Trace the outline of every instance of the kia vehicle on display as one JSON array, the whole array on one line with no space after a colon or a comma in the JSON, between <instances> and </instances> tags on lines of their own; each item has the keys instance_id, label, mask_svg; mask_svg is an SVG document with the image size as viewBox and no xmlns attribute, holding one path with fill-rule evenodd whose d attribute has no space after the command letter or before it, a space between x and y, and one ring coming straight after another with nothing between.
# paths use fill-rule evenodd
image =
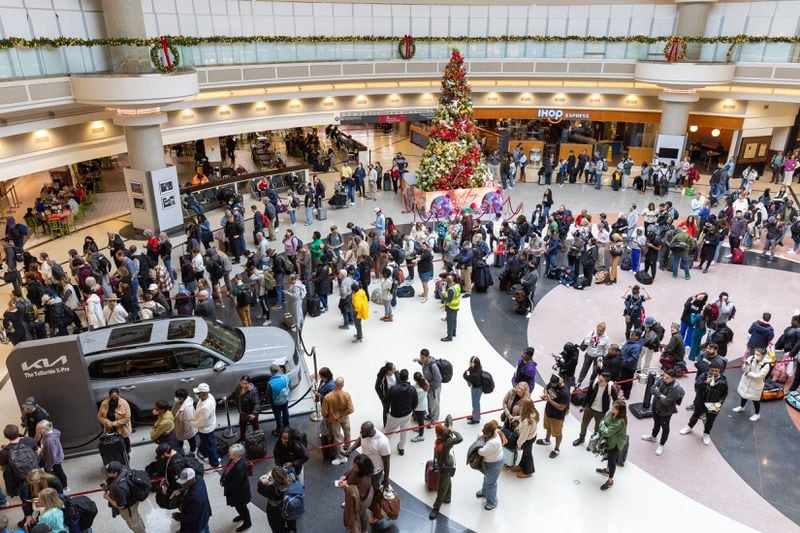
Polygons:
<instances>
[{"instance_id":1,"label":"kia vehicle on display","mask_svg":"<svg viewBox=\"0 0 800 533\"><path fill-rule=\"evenodd\" d=\"M309 373L292 336L285 330L273 327L233 328L218 322L210 322L198 317L177 317L108 327L80 334L19 343L8 357L9 373L19 402L31 395L50 412L51 418L63 427L69 425L67 446L74 446L98 434L97 407L111 388L117 388L131 406L134 422L146 422L151 416L150 412L156 400L169 400L177 388L192 389L201 383L208 383L215 398L230 394L238 385L241 376L249 375L260 393L262 412L269 412L271 400L265 394L271 364L278 363L290 378L293 400L301 398L311 386Z\"/></svg>"}]
</instances>

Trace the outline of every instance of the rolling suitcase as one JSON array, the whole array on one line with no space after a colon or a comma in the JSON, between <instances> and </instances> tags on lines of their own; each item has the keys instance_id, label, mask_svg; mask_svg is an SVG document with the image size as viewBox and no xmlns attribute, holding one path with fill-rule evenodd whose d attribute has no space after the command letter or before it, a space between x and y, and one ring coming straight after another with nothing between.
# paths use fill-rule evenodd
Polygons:
<instances>
[{"instance_id":1,"label":"rolling suitcase","mask_svg":"<svg viewBox=\"0 0 800 533\"><path fill-rule=\"evenodd\" d=\"M260 459L266 457L267 453L266 448L266 438L263 431L258 430L246 435L244 445L245 443L246 459L251 460Z\"/></svg>"},{"instance_id":2,"label":"rolling suitcase","mask_svg":"<svg viewBox=\"0 0 800 533\"><path fill-rule=\"evenodd\" d=\"M327 220L327 212L326 208L320 206L317 210L317 220L322 221Z\"/></svg>"},{"instance_id":3,"label":"rolling suitcase","mask_svg":"<svg viewBox=\"0 0 800 533\"><path fill-rule=\"evenodd\" d=\"M319 435L322 457L327 460L332 460L337 458L337 450L335 446L333 446L334 442L332 436L325 431Z\"/></svg>"},{"instance_id":4,"label":"rolling suitcase","mask_svg":"<svg viewBox=\"0 0 800 533\"><path fill-rule=\"evenodd\" d=\"M432 492L437 491L439 477L439 473L435 459L431 459L426 462L425 469L425 483L428 491Z\"/></svg>"},{"instance_id":5,"label":"rolling suitcase","mask_svg":"<svg viewBox=\"0 0 800 533\"><path fill-rule=\"evenodd\" d=\"M384 174L383 181L383 190L386 191L391 191L393 187L392 188L392 183L391 178L389 173L388 172Z\"/></svg>"},{"instance_id":6,"label":"rolling suitcase","mask_svg":"<svg viewBox=\"0 0 800 533\"><path fill-rule=\"evenodd\" d=\"M318 296L309 296L306 302L308 315L312 317L316 317L320 316L321 312L321 304L320 300Z\"/></svg>"},{"instance_id":7,"label":"rolling suitcase","mask_svg":"<svg viewBox=\"0 0 800 533\"><path fill-rule=\"evenodd\" d=\"M100 437L98 447L103 464L106 465L112 461L118 461L127 467L129 458L126 450L124 438L117 433L105 433Z\"/></svg>"},{"instance_id":8,"label":"rolling suitcase","mask_svg":"<svg viewBox=\"0 0 800 533\"><path fill-rule=\"evenodd\" d=\"M731 264L743 264L745 256L744 251L740 248L734 248L731 252Z\"/></svg>"},{"instance_id":9,"label":"rolling suitcase","mask_svg":"<svg viewBox=\"0 0 800 533\"><path fill-rule=\"evenodd\" d=\"M510 468L518 465L521 460L521 456L515 446L513 450L503 446L503 459L504 465Z\"/></svg>"}]
</instances>

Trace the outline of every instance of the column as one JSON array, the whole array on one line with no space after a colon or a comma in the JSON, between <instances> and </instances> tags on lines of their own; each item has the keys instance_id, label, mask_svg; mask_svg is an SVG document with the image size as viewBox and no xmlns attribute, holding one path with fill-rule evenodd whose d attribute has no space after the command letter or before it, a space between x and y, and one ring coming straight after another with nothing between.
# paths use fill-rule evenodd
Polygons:
<instances>
[{"instance_id":1,"label":"column","mask_svg":"<svg viewBox=\"0 0 800 533\"><path fill-rule=\"evenodd\" d=\"M661 121L659 127L659 135L686 135L691 104L699 100L699 95L693 91L688 91L674 92L666 89L658 96L662 103L662 110Z\"/></svg>"},{"instance_id":2,"label":"column","mask_svg":"<svg viewBox=\"0 0 800 533\"><path fill-rule=\"evenodd\" d=\"M165 161L163 141L160 125L167 121L167 115L161 111L148 114L117 114L114 119L114 123L124 127L126 143L128 150L128 165L124 170L125 181L133 228L140 231L150 229L156 232L182 229L183 219L177 173L175 166L168 166Z\"/></svg>"},{"instance_id":3,"label":"column","mask_svg":"<svg viewBox=\"0 0 800 533\"><path fill-rule=\"evenodd\" d=\"M146 38L145 22L141 6L141 0L101 0L105 27L108 38ZM113 72L132 73L152 72L148 47L140 47L119 46L110 48L112 67Z\"/></svg>"},{"instance_id":4,"label":"column","mask_svg":"<svg viewBox=\"0 0 800 533\"><path fill-rule=\"evenodd\" d=\"M675 0L677 5L677 23L675 31L676 37L687 36L704 36L709 13L712 5L718 0ZM691 61L699 60L702 45L695 43L688 43L686 51L686 60Z\"/></svg>"}]
</instances>

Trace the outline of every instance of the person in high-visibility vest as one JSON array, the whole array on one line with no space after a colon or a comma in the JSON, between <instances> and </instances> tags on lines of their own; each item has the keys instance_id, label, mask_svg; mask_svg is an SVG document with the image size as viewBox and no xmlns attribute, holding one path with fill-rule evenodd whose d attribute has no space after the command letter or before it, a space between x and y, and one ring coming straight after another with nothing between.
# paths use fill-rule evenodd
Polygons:
<instances>
[{"instance_id":1,"label":"person in high-visibility vest","mask_svg":"<svg viewBox=\"0 0 800 533\"><path fill-rule=\"evenodd\" d=\"M446 276L446 289L442 295L442 300L446 313L447 332L445 337L440 340L444 342L451 342L456 335L457 316L460 305L461 295L461 288L460 284L456 283L452 275Z\"/></svg>"}]
</instances>

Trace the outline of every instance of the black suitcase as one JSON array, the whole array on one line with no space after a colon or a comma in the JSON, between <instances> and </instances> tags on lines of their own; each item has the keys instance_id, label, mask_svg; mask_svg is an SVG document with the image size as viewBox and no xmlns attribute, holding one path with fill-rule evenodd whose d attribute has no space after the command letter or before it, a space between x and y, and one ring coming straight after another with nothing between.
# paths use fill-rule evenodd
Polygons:
<instances>
[{"instance_id":1,"label":"black suitcase","mask_svg":"<svg viewBox=\"0 0 800 533\"><path fill-rule=\"evenodd\" d=\"M386 191L391 191L393 187L392 188L392 183L391 178L389 173L385 173L383 179L383 190Z\"/></svg>"},{"instance_id":2,"label":"black suitcase","mask_svg":"<svg viewBox=\"0 0 800 533\"><path fill-rule=\"evenodd\" d=\"M306 302L307 314L312 317L316 317L320 316L321 312L321 304L320 300L318 296L314 295L315 296L308 296Z\"/></svg>"},{"instance_id":3,"label":"black suitcase","mask_svg":"<svg viewBox=\"0 0 800 533\"><path fill-rule=\"evenodd\" d=\"M318 207L320 208L317 208L317 217L316 215L317 220L322 221L327 220L327 212L326 208L322 207Z\"/></svg>"},{"instance_id":4,"label":"black suitcase","mask_svg":"<svg viewBox=\"0 0 800 533\"><path fill-rule=\"evenodd\" d=\"M228 454L229 446L228 442L221 437L217 435L216 441L218 456L221 458Z\"/></svg>"},{"instance_id":5,"label":"black suitcase","mask_svg":"<svg viewBox=\"0 0 800 533\"><path fill-rule=\"evenodd\" d=\"M319 436L322 455L325 460L332 460L337 458L337 451L336 447L331 445L334 443L332 436L326 433L319 434Z\"/></svg>"},{"instance_id":6,"label":"black suitcase","mask_svg":"<svg viewBox=\"0 0 800 533\"><path fill-rule=\"evenodd\" d=\"M129 460L125 445L124 438L117 433L108 433L100 436L98 447L103 464L106 465L112 461L117 461L127 466Z\"/></svg>"},{"instance_id":7,"label":"black suitcase","mask_svg":"<svg viewBox=\"0 0 800 533\"><path fill-rule=\"evenodd\" d=\"M493 266L497 268L501 268L505 266L506 257L505 253L494 253Z\"/></svg>"},{"instance_id":8,"label":"black suitcase","mask_svg":"<svg viewBox=\"0 0 800 533\"><path fill-rule=\"evenodd\" d=\"M244 444L245 446L246 456L248 460L260 459L266 457L266 438L263 431L258 430L246 435Z\"/></svg>"}]
</instances>

